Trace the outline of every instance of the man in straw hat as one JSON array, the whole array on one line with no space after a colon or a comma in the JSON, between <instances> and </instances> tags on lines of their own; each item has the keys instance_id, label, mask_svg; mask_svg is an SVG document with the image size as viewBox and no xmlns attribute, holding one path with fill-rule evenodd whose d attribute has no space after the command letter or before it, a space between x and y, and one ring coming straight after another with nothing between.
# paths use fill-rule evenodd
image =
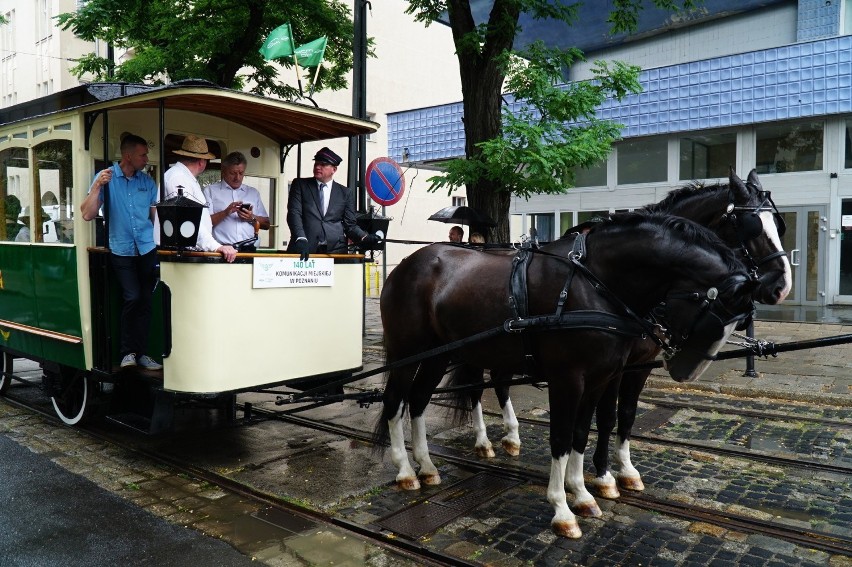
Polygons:
<instances>
[{"instance_id":1,"label":"man in straw hat","mask_svg":"<svg viewBox=\"0 0 852 567\"><path fill-rule=\"evenodd\" d=\"M296 178L292 183L289 191L287 221L290 231L290 240L287 252L299 253L302 260L307 260L310 253L345 253L347 249L347 237L354 242L366 245L380 243L383 235L377 234L368 234L357 225L355 214L355 194L350 189L332 180L342 158L328 148L323 146L314 156L313 178Z\"/></svg>"},{"instance_id":2,"label":"man in straw hat","mask_svg":"<svg viewBox=\"0 0 852 567\"><path fill-rule=\"evenodd\" d=\"M173 151L178 157L178 162L167 170L164 176L166 199L178 195L178 187L181 186L184 195L200 203L207 203L196 177L206 169L208 160L217 157L208 151L208 146L205 138L189 134L184 138L181 149ZM209 252L220 252L227 262L233 262L237 252L232 246L219 243L212 234L212 222L209 208L205 207L202 213L197 240L197 246L202 250ZM155 224L155 238L159 240L159 225L158 220Z\"/></svg>"},{"instance_id":3,"label":"man in straw hat","mask_svg":"<svg viewBox=\"0 0 852 567\"><path fill-rule=\"evenodd\" d=\"M94 219L103 205L105 192L109 191L109 210L105 211L109 226L110 261L122 291L123 303L120 325L120 351L122 368L138 366L150 370L160 370L163 366L146 354L150 324L152 298L155 285L157 256L153 230L154 206L158 198L158 190L154 180L143 170L148 162L148 143L143 137L125 133L120 144L121 160L95 175L88 195L81 205L82 217L87 221Z\"/></svg>"}]
</instances>

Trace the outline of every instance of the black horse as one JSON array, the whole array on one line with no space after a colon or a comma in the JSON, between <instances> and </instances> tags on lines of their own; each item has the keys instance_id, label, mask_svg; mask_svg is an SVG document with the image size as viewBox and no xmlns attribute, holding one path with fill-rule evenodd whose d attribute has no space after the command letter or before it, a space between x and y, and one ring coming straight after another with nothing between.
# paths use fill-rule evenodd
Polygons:
<instances>
[{"instance_id":1,"label":"black horse","mask_svg":"<svg viewBox=\"0 0 852 567\"><path fill-rule=\"evenodd\" d=\"M619 378L639 334L654 332L643 319L665 299L669 308L659 315L673 338L667 346L666 369L677 382L697 379L736 326L753 312L752 296L758 285L735 255L715 235L691 221L671 216L628 214L614 217L591 228L587 234L560 239L532 257L526 272L529 314L542 314L544 325L516 333L507 332L465 345L452 354L438 354L416 363L390 369L384 395L383 413L376 428L376 441L383 443L390 439L391 458L398 467L397 484L406 489L419 489L419 479L428 484L440 484L440 475L428 455L423 413L450 359L512 375L526 372L532 356L538 376L548 384L550 411L551 480L546 494L556 512L551 524L558 535L580 537L580 530L564 496L565 472L583 399L594 405L612 380ZM507 324L515 316L509 305L512 253L486 253L436 243L420 250L403 260L388 278L380 300L388 364ZM407 406L410 415L413 455L421 467L417 476L406 455L402 419ZM574 316L579 326L560 327L561 315Z\"/></svg>"},{"instance_id":2,"label":"black horse","mask_svg":"<svg viewBox=\"0 0 852 567\"><path fill-rule=\"evenodd\" d=\"M666 214L684 217L710 228L738 253L752 273L759 278L760 284L755 296L758 301L769 304L779 303L789 293L792 281L790 265L780 241L785 226L768 192L764 191L755 171L751 170L745 183L731 170L729 184L701 185L695 184L673 191L662 201L637 211L646 214ZM640 394L651 371L627 371L620 380L613 380L599 402L595 412L599 432L593 461L596 467L596 477L592 482L601 495L607 498L619 497L618 486L636 491L644 488L640 475L630 460L629 442ZM584 516L600 515L599 508L583 483L583 454L588 438L592 415L590 410L578 420L574 438L574 450L569 463L568 488L575 495L574 510ZM491 371L491 377L503 414L504 427L507 431L501 443L508 454L518 456L520 448L518 426L507 387L500 385L511 377ZM480 456L493 457L494 453L486 432L480 403L481 391L473 390L458 396L463 406L473 411L473 422L476 435L475 450ZM652 361L659 353L659 348L652 340L642 340L635 343L629 364ZM457 384L482 384L482 370L461 365L453 374L450 382ZM617 444L615 458L618 468L616 479L609 471L609 437L616 423L618 419ZM595 223L587 223L565 233L587 230ZM587 403L581 407L592 409Z\"/></svg>"}]
</instances>

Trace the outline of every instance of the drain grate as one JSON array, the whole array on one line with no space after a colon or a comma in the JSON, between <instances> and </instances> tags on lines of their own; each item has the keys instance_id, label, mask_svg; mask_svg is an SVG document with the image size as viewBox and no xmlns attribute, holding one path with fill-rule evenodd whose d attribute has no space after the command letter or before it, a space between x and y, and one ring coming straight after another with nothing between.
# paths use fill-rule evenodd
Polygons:
<instances>
[{"instance_id":1,"label":"drain grate","mask_svg":"<svg viewBox=\"0 0 852 567\"><path fill-rule=\"evenodd\" d=\"M425 500L420 501L404 509L390 514L376 521L375 524L399 535L413 539L417 539L437 529L469 511L487 502L503 492L520 484L520 481L485 473L480 473L453 485Z\"/></svg>"}]
</instances>

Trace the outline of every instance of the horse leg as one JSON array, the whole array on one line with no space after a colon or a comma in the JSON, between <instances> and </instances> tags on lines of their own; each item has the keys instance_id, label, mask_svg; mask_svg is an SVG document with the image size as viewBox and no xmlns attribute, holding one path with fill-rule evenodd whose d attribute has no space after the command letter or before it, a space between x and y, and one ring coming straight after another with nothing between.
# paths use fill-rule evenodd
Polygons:
<instances>
[{"instance_id":1,"label":"horse leg","mask_svg":"<svg viewBox=\"0 0 852 567\"><path fill-rule=\"evenodd\" d=\"M463 403L465 409L469 409L471 413L472 424L475 434L474 451L479 458L494 458L495 454L491 443L487 436L487 431L481 403L482 388L477 389L472 386L479 384L484 384L483 369L464 364L462 364L453 371L451 380L453 384L472 387L465 392L457 394L457 399Z\"/></svg>"},{"instance_id":2,"label":"horse leg","mask_svg":"<svg viewBox=\"0 0 852 567\"><path fill-rule=\"evenodd\" d=\"M580 402L574 427L572 443L572 450L568 459L565 483L568 489L575 497L572 508L575 513L583 517L600 517L602 513L593 496L585 487L584 476L584 453L588 440L594 404L583 396Z\"/></svg>"},{"instance_id":3,"label":"horse leg","mask_svg":"<svg viewBox=\"0 0 852 567\"><path fill-rule=\"evenodd\" d=\"M430 400L431 396L443 377L448 361L447 357L436 357L436 358L423 361L413 382L409 397L409 410L411 417L412 451L414 459L420 466L418 477L423 484L430 485L437 485L441 483L440 473L429 457L425 418L425 410Z\"/></svg>"},{"instance_id":4,"label":"horse leg","mask_svg":"<svg viewBox=\"0 0 852 567\"><path fill-rule=\"evenodd\" d=\"M593 457L593 461L596 471L596 476L591 483L601 497L609 499L617 499L620 495L616 481L609 469L609 445L610 437L616 423L616 410L618 394L620 385L618 380L613 380L609 384L597 404L595 413L598 432L596 447Z\"/></svg>"},{"instance_id":5,"label":"horse leg","mask_svg":"<svg viewBox=\"0 0 852 567\"><path fill-rule=\"evenodd\" d=\"M557 535L574 539L580 538L582 534L575 516L567 504L565 489L565 473L569 458L568 454L571 447L572 426L576 411L577 401L580 397L575 388L557 387L556 383L550 382L548 390L549 404L551 411L550 431L551 463L550 477L547 490L547 500L554 508L554 516L551 522L551 528Z\"/></svg>"},{"instance_id":6,"label":"horse leg","mask_svg":"<svg viewBox=\"0 0 852 567\"><path fill-rule=\"evenodd\" d=\"M504 430L506 433L501 440L501 444L506 453L511 456L518 457L520 450L519 425L509 394L509 386L494 385L494 389L502 411ZM491 380L499 382L503 381L507 381L513 376L509 373L496 373L492 369L491 374Z\"/></svg>"},{"instance_id":7,"label":"horse leg","mask_svg":"<svg viewBox=\"0 0 852 567\"><path fill-rule=\"evenodd\" d=\"M640 474L631 462L629 445L632 428L635 422L639 398L651 371L637 371L624 373L618 396L618 421L616 447L614 459L619 468L616 477L620 487L627 490L641 491L645 489Z\"/></svg>"},{"instance_id":8,"label":"horse leg","mask_svg":"<svg viewBox=\"0 0 852 567\"><path fill-rule=\"evenodd\" d=\"M399 471L395 479L398 487L405 490L420 490L420 484L413 468L408 458L405 442L403 423L403 419L405 412L405 406L404 402L400 402L397 410L393 417L388 420L389 424L391 459L394 465L396 465Z\"/></svg>"},{"instance_id":9,"label":"horse leg","mask_svg":"<svg viewBox=\"0 0 852 567\"><path fill-rule=\"evenodd\" d=\"M398 469L396 481L399 488L407 490L416 490L421 487L413 468L408 458L405 442L404 421L407 405L406 400L417 366L393 369L389 372L383 396L382 414L379 420L374 438L378 442L389 442L391 460ZM389 360L402 358L401 355Z\"/></svg>"}]
</instances>

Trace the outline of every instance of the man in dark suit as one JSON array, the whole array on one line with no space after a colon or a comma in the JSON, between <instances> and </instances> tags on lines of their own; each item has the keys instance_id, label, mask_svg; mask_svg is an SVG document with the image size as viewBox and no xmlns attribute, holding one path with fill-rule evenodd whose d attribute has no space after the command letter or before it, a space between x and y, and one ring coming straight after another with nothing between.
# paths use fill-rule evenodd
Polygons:
<instances>
[{"instance_id":1,"label":"man in dark suit","mask_svg":"<svg viewBox=\"0 0 852 567\"><path fill-rule=\"evenodd\" d=\"M307 260L310 253L345 253L347 249L347 237L356 243L365 245L376 244L382 240L379 236L367 233L357 225L355 215L355 194L348 188L332 180L342 158L328 148L324 147L314 155L313 178L298 178L293 181L289 190L287 221L290 232L290 239L287 251L300 254L301 260Z\"/></svg>"}]
</instances>

